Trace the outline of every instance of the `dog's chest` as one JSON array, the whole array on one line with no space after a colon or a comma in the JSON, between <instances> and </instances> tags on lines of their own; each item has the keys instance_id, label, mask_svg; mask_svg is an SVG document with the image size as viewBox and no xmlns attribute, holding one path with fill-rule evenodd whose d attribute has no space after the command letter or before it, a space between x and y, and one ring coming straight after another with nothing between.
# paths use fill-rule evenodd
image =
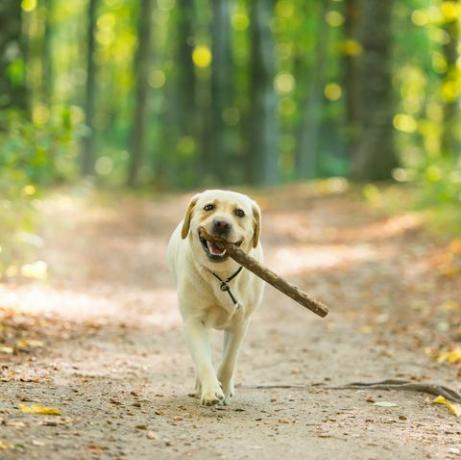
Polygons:
<instances>
[{"instance_id":1,"label":"dog's chest","mask_svg":"<svg viewBox=\"0 0 461 460\"><path fill-rule=\"evenodd\" d=\"M232 289L233 296L231 297L227 291L222 291L216 283L210 290L202 311L202 321L209 327L220 329L225 329L242 320L245 314L246 306L241 304L242 292L234 286ZM234 305L234 299L240 303Z\"/></svg>"},{"instance_id":2,"label":"dog's chest","mask_svg":"<svg viewBox=\"0 0 461 460\"><path fill-rule=\"evenodd\" d=\"M261 286L257 283L252 283L248 273L242 273L236 278L227 283L230 292L221 288L222 283L209 273L205 273L205 277L198 279L190 284L190 289L193 290L195 298L193 304L195 310L203 324L210 328L221 329L226 329L238 324L246 320L256 306Z\"/></svg>"},{"instance_id":3,"label":"dog's chest","mask_svg":"<svg viewBox=\"0 0 461 460\"><path fill-rule=\"evenodd\" d=\"M258 306L261 300L263 289L263 283L260 279L245 271L229 284L232 296L226 291L221 290L219 284L213 282L208 285L211 289L208 292L212 295L207 299L211 302L206 302L207 308L203 310L206 317L203 321L211 327L219 329L225 329L246 320ZM234 299L238 304L234 305Z\"/></svg>"},{"instance_id":4,"label":"dog's chest","mask_svg":"<svg viewBox=\"0 0 461 460\"><path fill-rule=\"evenodd\" d=\"M231 326L236 322L242 319L243 315L243 309L241 306L238 310L236 306L229 306L229 310L223 308L223 305L217 304L211 304L204 308L202 315L202 320L207 327L211 327L217 329L225 329Z\"/></svg>"}]
</instances>

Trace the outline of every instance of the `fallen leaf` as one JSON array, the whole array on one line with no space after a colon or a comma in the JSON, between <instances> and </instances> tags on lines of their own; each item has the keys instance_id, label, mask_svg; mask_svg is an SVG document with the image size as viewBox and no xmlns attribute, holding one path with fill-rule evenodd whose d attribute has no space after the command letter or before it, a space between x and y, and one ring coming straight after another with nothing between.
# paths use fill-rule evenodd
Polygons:
<instances>
[{"instance_id":1,"label":"fallen leaf","mask_svg":"<svg viewBox=\"0 0 461 460\"><path fill-rule=\"evenodd\" d=\"M461 362L461 348L455 348L455 349L448 351L443 351L439 352L437 359L437 362L441 363L446 362L453 364L456 364Z\"/></svg>"},{"instance_id":2,"label":"fallen leaf","mask_svg":"<svg viewBox=\"0 0 461 460\"><path fill-rule=\"evenodd\" d=\"M453 300L449 300L441 304L439 308L444 311L448 311L446 312L453 311L459 309L460 305L457 301Z\"/></svg>"},{"instance_id":3,"label":"fallen leaf","mask_svg":"<svg viewBox=\"0 0 461 460\"><path fill-rule=\"evenodd\" d=\"M386 407L390 408L391 407L398 407L400 406L396 403L391 402L387 401L380 401L373 403L373 405L381 407Z\"/></svg>"},{"instance_id":4,"label":"fallen leaf","mask_svg":"<svg viewBox=\"0 0 461 460\"><path fill-rule=\"evenodd\" d=\"M446 406L451 413L457 417L461 417L461 404L452 403L449 401L444 397L440 395L439 394L432 402L436 404L440 404Z\"/></svg>"},{"instance_id":5,"label":"fallen leaf","mask_svg":"<svg viewBox=\"0 0 461 460\"><path fill-rule=\"evenodd\" d=\"M0 382L8 382L12 380L16 377L16 373L13 371L6 369L2 375L0 375Z\"/></svg>"},{"instance_id":6,"label":"fallen leaf","mask_svg":"<svg viewBox=\"0 0 461 460\"><path fill-rule=\"evenodd\" d=\"M61 410L56 408L44 406L36 404L29 406L23 404L19 404L18 407L19 408L21 412L26 413L34 414L47 415L61 415Z\"/></svg>"},{"instance_id":7,"label":"fallen leaf","mask_svg":"<svg viewBox=\"0 0 461 460\"><path fill-rule=\"evenodd\" d=\"M11 445L5 441L0 440L0 450L5 450L11 448Z\"/></svg>"},{"instance_id":8,"label":"fallen leaf","mask_svg":"<svg viewBox=\"0 0 461 460\"><path fill-rule=\"evenodd\" d=\"M32 440L32 444L36 446L45 446L45 442L44 441L36 440Z\"/></svg>"},{"instance_id":9,"label":"fallen leaf","mask_svg":"<svg viewBox=\"0 0 461 460\"><path fill-rule=\"evenodd\" d=\"M0 353L5 354L13 354L14 350L12 347L6 346L1 345L0 348Z\"/></svg>"},{"instance_id":10,"label":"fallen leaf","mask_svg":"<svg viewBox=\"0 0 461 460\"><path fill-rule=\"evenodd\" d=\"M16 342L17 349L18 348L24 349L31 348L36 348L41 347L45 344L43 342L39 340L29 339L21 339Z\"/></svg>"},{"instance_id":11,"label":"fallen leaf","mask_svg":"<svg viewBox=\"0 0 461 460\"><path fill-rule=\"evenodd\" d=\"M17 420L8 420L4 422L5 426L7 426L17 428L23 428L25 427L25 423L21 421Z\"/></svg>"}]
</instances>

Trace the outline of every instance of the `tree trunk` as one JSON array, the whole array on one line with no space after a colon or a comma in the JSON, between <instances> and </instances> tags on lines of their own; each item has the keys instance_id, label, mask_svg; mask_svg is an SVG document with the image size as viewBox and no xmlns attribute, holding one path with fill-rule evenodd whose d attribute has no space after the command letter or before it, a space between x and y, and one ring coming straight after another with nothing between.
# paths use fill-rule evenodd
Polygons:
<instances>
[{"instance_id":1,"label":"tree trunk","mask_svg":"<svg viewBox=\"0 0 461 460\"><path fill-rule=\"evenodd\" d=\"M358 60L360 53L360 49L358 33L359 5L357 0L346 0L345 5L344 38L345 45L344 50L344 73L343 77L344 81L345 99L345 129L348 158L352 157L357 148L360 132L360 117L359 113L360 95L360 91L358 73Z\"/></svg>"},{"instance_id":2,"label":"tree trunk","mask_svg":"<svg viewBox=\"0 0 461 460\"><path fill-rule=\"evenodd\" d=\"M42 83L42 94L43 100L49 107L52 101L53 85L54 76L53 72L52 53L52 29L53 27L52 20L54 8L54 0L46 0L44 4L45 6L45 20L43 40L43 60Z\"/></svg>"},{"instance_id":3,"label":"tree trunk","mask_svg":"<svg viewBox=\"0 0 461 460\"><path fill-rule=\"evenodd\" d=\"M386 180L391 178L391 172L398 164L395 150L392 121L394 110L391 74L392 66L392 33L391 29L393 0L362 0L359 33L360 41L363 51L360 57L358 71L359 83L361 90L360 112L362 131L357 149L354 153L351 168L352 177L359 180Z\"/></svg>"},{"instance_id":4,"label":"tree trunk","mask_svg":"<svg viewBox=\"0 0 461 460\"><path fill-rule=\"evenodd\" d=\"M127 184L132 187L138 186L139 178L139 172L145 155L146 145L146 129L148 118L149 106L148 102L149 82L148 84L151 49L151 30L152 20L153 0L142 0L141 4L138 28L138 46L134 66L134 71L136 80L135 87L135 105L131 140L132 146Z\"/></svg>"},{"instance_id":5,"label":"tree trunk","mask_svg":"<svg viewBox=\"0 0 461 460\"><path fill-rule=\"evenodd\" d=\"M232 106L233 90L232 39L232 35L230 23L230 5L228 0L212 0L213 19L211 23L212 53L213 58L212 63L211 89L210 132L211 137L209 145L210 151L209 158L212 175L222 183L226 183L227 172L222 164L230 164L232 132L225 122L224 117L225 110Z\"/></svg>"},{"instance_id":6,"label":"tree trunk","mask_svg":"<svg viewBox=\"0 0 461 460\"><path fill-rule=\"evenodd\" d=\"M325 19L325 15L330 5L331 0L324 0L319 7L319 23L316 35L317 40L315 52L315 68L312 73L309 90L302 104L302 119L298 136L298 147L296 153L296 177L302 179L306 178L311 179L317 177L318 142L321 120L323 101L323 88L325 81L325 71L327 55L329 29Z\"/></svg>"},{"instance_id":7,"label":"tree trunk","mask_svg":"<svg viewBox=\"0 0 461 460\"><path fill-rule=\"evenodd\" d=\"M176 90L179 97L177 98L180 108L177 112L178 124L178 129L181 136L188 136L196 134L195 125L195 121L193 117L195 106L195 98L196 82L194 65L192 59L192 55L194 47L192 40L194 36L193 26L194 22L194 0L179 0L178 5L178 23L177 27L178 33L177 62L177 67Z\"/></svg>"},{"instance_id":8,"label":"tree trunk","mask_svg":"<svg viewBox=\"0 0 461 460\"><path fill-rule=\"evenodd\" d=\"M174 65L171 77L167 79L166 88L163 96L167 102L165 109L156 113L163 134L160 139L158 151L155 156L154 167L156 184L161 188L182 187L191 187L197 185L197 181L203 170L203 161L198 160L204 150L198 148L201 129L201 118L197 109L197 78L192 58L194 47L194 25L196 5L196 0L178 0L173 18L174 26L171 39L174 43Z\"/></svg>"},{"instance_id":9,"label":"tree trunk","mask_svg":"<svg viewBox=\"0 0 461 460\"><path fill-rule=\"evenodd\" d=\"M458 116L458 99L454 91L444 91L442 87L443 113L443 119L441 145L441 154L447 156L454 156L458 151L457 147L456 124ZM458 77L459 70L457 68L459 33L458 16L446 23L444 27L446 35L446 41L443 46L443 52L446 63L446 70L443 77L443 85L446 89L456 84ZM450 4L454 1L450 0ZM448 0L443 1L448 3Z\"/></svg>"},{"instance_id":10,"label":"tree trunk","mask_svg":"<svg viewBox=\"0 0 461 460\"><path fill-rule=\"evenodd\" d=\"M276 68L276 59L274 47L274 39L271 28L273 2L268 0L252 0L251 8L250 39L251 43L250 72L250 98L251 102L249 147L247 154L248 174L249 183L271 185L278 181L279 173L278 163L279 139L278 101L273 84Z\"/></svg>"},{"instance_id":11,"label":"tree trunk","mask_svg":"<svg viewBox=\"0 0 461 460\"><path fill-rule=\"evenodd\" d=\"M95 38L95 34L97 11L97 6L98 0L89 0L88 6L87 41L87 52L86 75L84 110L85 116L86 133L82 140L82 175L92 175L94 171L95 154L94 149L95 136L94 129L94 119L96 86Z\"/></svg>"},{"instance_id":12,"label":"tree trunk","mask_svg":"<svg viewBox=\"0 0 461 460\"><path fill-rule=\"evenodd\" d=\"M22 36L22 17L21 2L18 0L1 0L0 5L0 110L17 110L21 112L26 113L28 106L28 98L25 75L25 62L24 58L25 54L24 44Z\"/></svg>"}]
</instances>

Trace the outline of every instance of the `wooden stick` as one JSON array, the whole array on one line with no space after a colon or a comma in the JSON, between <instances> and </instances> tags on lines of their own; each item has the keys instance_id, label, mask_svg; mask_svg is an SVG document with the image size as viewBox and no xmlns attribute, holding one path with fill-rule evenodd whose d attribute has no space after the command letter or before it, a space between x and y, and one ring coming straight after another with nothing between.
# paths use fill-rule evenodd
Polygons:
<instances>
[{"instance_id":1,"label":"wooden stick","mask_svg":"<svg viewBox=\"0 0 461 460\"><path fill-rule=\"evenodd\" d=\"M223 246L229 255L238 263L283 293L321 317L325 317L328 313L328 308L322 303L309 295L292 284L288 282L267 268L263 266L254 258L250 256L234 244L228 242L219 237L209 235L203 227L200 230L202 238L218 243Z\"/></svg>"}]
</instances>

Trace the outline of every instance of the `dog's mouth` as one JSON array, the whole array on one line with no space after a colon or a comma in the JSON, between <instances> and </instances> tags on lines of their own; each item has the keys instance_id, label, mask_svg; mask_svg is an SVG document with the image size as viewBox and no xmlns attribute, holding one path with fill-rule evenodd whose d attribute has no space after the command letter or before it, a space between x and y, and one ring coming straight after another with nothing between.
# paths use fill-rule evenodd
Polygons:
<instances>
[{"instance_id":1,"label":"dog's mouth","mask_svg":"<svg viewBox=\"0 0 461 460\"><path fill-rule=\"evenodd\" d=\"M205 252L209 259L215 262L220 262L225 260L229 257L226 250L223 246L216 242L205 239L200 231L198 235L200 242ZM240 247L243 242L243 239L238 242L232 243Z\"/></svg>"}]
</instances>

